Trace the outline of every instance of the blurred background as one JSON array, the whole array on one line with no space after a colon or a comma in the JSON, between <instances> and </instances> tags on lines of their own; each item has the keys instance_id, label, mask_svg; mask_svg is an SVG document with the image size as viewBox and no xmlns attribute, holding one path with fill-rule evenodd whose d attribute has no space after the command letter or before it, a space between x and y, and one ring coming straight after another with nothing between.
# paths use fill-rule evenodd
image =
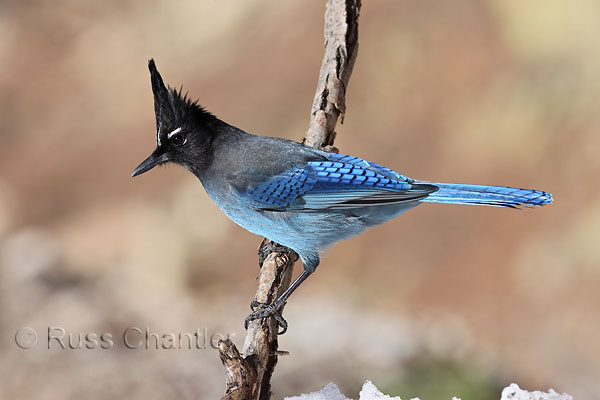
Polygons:
<instances>
[{"instance_id":1,"label":"blurred background","mask_svg":"<svg viewBox=\"0 0 600 400\"><path fill-rule=\"evenodd\" d=\"M284 313L291 327L279 344L292 355L280 358L272 384L276 398L315 391L332 381L353 398L367 378L388 394L426 398L497 399L503 386L516 381L522 388L565 391L580 399L598 398L600 391L600 256L599 121L600 93L600 2L514 1L387 0L362 4L358 56L347 94L347 114L335 144L342 152L363 157L418 179L537 188L552 192L557 204L539 209L516 210L427 204L328 251L317 273L294 294ZM155 123L147 60L153 56L166 82L186 90L220 118L251 133L299 140L306 130L323 51L324 2L214 1L1 1L0 8L0 399L221 398L225 377L215 349L129 350L122 343L123 332L131 326L161 334L202 331L230 336L241 347L244 335L243 321L256 288L258 238L231 223L208 198L198 180L180 167L162 167L133 180L130 173L155 147ZM111 333L114 344L110 349L71 349L88 333ZM15 332L25 326L38 331L38 344L27 351L15 345ZM47 346L48 327L63 327L65 348Z\"/></svg>"}]
</instances>

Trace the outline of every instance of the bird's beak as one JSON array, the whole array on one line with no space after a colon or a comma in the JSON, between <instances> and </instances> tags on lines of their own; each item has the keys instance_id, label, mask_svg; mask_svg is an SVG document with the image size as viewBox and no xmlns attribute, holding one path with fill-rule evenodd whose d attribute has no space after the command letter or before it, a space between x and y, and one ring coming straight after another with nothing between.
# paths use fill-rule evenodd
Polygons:
<instances>
[{"instance_id":1,"label":"bird's beak","mask_svg":"<svg viewBox=\"0 0 600 400\"><path fill-rule=\"evenodd\" d=\"M156 166L166 163L168 160L167 156L161 149L157 148L152 154L143 161L140 165L136 167L131 176L134 177L150 170Z\"/></svg>"}]
</instances>

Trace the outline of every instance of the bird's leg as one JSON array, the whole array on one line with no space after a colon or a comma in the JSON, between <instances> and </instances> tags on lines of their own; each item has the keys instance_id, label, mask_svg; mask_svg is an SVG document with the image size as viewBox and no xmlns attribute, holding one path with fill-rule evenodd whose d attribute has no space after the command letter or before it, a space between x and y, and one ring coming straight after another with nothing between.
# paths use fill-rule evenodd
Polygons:
<instances>
[{"instance_id":1,"label":"bird's leg","mask_svg":"<svg viewBox=\"0 0 600 400\"><path fill-rule=\"evenodd\" d=\"M272 303L268 305L254 301L250 306L258 306L259 308L246 317L245 322L245 328L247 329L250 321L267 317L272 316L274 317L282 329L279 334L285 333L287 329L287 323L281 315L280 310L289 297L302 282L307 279L314 270L308 270L305 268L302 272L282 294Z\"/></svg>"}]
</instances>

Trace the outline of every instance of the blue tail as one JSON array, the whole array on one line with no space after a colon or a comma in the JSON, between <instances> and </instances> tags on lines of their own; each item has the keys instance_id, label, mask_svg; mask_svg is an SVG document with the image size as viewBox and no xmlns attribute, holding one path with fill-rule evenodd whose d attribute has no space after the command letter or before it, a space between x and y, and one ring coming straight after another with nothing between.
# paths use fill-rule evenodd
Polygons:
<instances>
[{"instance_id":1,"label":"blue tail","mask_svg":"<svg viewBox=\"0 0 600 400\"><path fill-rule=\"evenodd\" d=\"M522 206L542 206L553 202L552 195L546 192L537 190L495 186L481 185L453 184L451 183L429 183L436 186L440 189L420 201L425 202L474 205L515 207Z\"/></svg>"}]
</instances>

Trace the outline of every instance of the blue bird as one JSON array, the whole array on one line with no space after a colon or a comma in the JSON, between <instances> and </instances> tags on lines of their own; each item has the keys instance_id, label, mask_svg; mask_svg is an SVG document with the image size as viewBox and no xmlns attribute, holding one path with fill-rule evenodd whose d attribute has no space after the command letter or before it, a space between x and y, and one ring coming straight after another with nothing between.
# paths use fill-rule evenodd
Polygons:
<instances>
[{"instance_id":1,"label":"blue bird","mask_svg":"<svg viewBox=\"0 0 600 400\"><path fill-rule=\"evenodd\" d=\"M132 178L164 163L175 163L183 166L199 178L209 196L229 218L247 230L294 250L301 258L303 265L302 273L279 298L250 314L245 321L276 315L291 293L318 268L320 251L339 241L359 234L367 228L381 224L424 202L510 207L527 206L540 206L552 203L552 195L544 191L507 187L430 182L413 179L371 162L356 157L323 151L288 140L253 135L224 122L208 112L179 91L166 87L152 59L149 63L156 118L156 150L132 172ZM284 332L286 328L285 320L278 316Z\"/></svg>"}]
</instances>

